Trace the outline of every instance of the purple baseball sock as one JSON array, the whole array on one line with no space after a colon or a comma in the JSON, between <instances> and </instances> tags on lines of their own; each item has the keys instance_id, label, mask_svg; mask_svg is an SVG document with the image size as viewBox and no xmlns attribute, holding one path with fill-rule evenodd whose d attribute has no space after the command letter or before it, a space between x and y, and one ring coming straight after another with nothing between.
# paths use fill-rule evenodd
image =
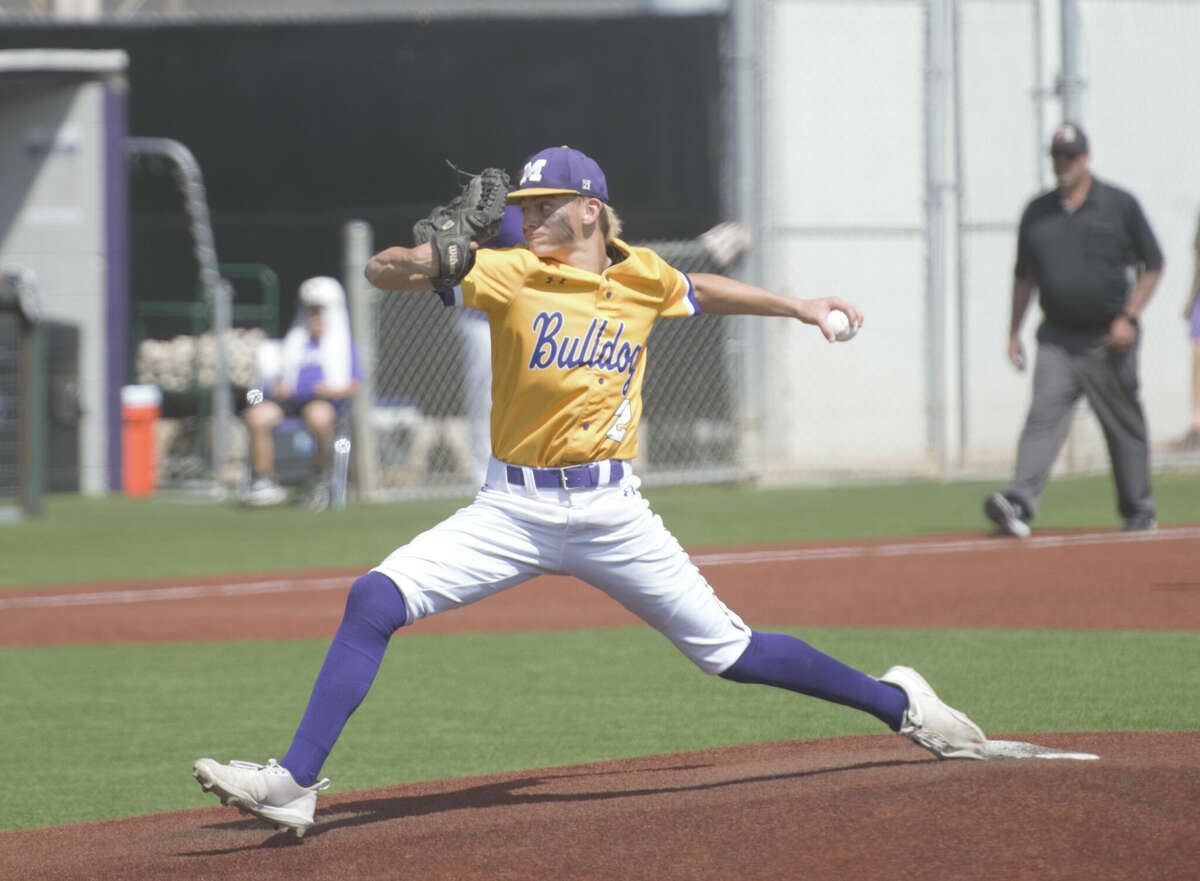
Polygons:
<instances>
[{"instance_id":1,"label":"purple baseball sock","mask_svg":"<svg viewBox=\"0 0 1200 881\"><path fill-rule=\"evenodd\" d=\"M871 713L895 731L899 730L908 702L904 692L856 670L817 650L801 640L784 634L752 631L750 644L736 662L720 675L734 682L764 684L787 689Z\"/></svg>"},{"instance_id":2,"label":"purple baseball sock","mask_svg":"<svg viewBox=\"0 0 1200 881\"><path fill-rule=\"evenodd\" d=\"M365 697L375 677L392 633L407 622L407 612L403 598L395 584L380 572L370 572L354 580L348 595L343 618L332 642L312 691L311 697L288 752L280 762L301 786L309 786L317 781L322 766L348 719Z\"/></svg>"}]
</instances>

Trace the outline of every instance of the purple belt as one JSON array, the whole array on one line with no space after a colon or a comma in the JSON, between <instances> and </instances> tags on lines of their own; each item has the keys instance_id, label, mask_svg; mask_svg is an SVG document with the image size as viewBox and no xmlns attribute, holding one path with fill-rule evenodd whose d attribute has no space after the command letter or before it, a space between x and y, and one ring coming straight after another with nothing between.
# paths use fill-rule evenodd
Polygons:
<instances>
[{"instance_id":1,"label":"purple belt","mask_svg":"<svg viewBox=\"0 0 1200 881\"><path fill-rule=\"evenodd\" d=\"M507 478L510 485L525 486L524 471L532 472L534 485L539 488L578 489L619 483L625 474L624 462L617 460L610 460L609 476L607 482L602 482L601 477L602 468L600 463L589 463L559 468L538 468L507 465Z\"/></svg>"}]
</instances>

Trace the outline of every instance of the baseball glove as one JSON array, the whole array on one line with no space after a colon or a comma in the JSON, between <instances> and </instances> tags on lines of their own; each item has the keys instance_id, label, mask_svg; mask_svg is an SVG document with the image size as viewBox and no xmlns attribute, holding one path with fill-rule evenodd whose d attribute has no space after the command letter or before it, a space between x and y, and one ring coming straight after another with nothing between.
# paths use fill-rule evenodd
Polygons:
<instances>
[{"instance_id":1,"label":"baseball glove","mask_svg":"<svg viewBox=\"0 0 1200 881\"><path fill-rule=\"evenodd\" d=\"M432 243L436 266L431 280L436 290L444 290L457 285L473 266L474 254L469 243L486 241L498 234L505 208L507 194L511 186L508 174L500 168L487 168L469 179L458 196L445 205L435 207L427 217L420 220L413 227L414 243L418 245L428 242Z\"/></svg>"}]
</instances>

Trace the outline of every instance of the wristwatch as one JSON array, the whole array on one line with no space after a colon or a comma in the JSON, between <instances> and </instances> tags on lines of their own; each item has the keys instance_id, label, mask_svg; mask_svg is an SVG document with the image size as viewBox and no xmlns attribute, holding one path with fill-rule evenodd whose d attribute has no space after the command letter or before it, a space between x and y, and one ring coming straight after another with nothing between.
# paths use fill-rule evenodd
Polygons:
<instances>
[{"instance_id":1,"label":"wristwatch","mask_svg":"<svg viewBox=\"0 0 1200 881\"><path fill-rule=\"evenodd\" d=\"M1127 311L1123 311L1122 314L1130 324L1136 328L1140 325L1137 316Z\"/></svg>"}]
</instances>

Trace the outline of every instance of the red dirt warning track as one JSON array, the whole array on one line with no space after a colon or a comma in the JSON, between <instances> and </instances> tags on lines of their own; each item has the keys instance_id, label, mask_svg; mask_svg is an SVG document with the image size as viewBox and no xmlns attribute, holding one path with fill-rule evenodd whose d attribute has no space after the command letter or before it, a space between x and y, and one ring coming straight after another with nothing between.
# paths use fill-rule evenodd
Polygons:
<instances>
[{"instance_id":1,"label":"red dirt warning track","mask_svg":"<svg viewBox=\"0 0 1200 881\"><path fill-rule=\"evenodd\" d=\"M1200 731L1170 734L992 734L1098 753L1101 761L938 762L900 737L882 736L776 743L322 795L315 828L299 843L227 808L211 807L107 822L0 834L0 875L13 878L338 879L894 879L1194 879L1200 846ZM1164 529L1155 535L1063 534L1028 541L958 538L693 555L723 599L753 625L1119 628L1200 630L1200 529ZM337 623L350 571L239 579L191 579L165 584L63 586L0 594L0 645L330 636ZM624 626L637 622L600 594L566 578L542 578L474 607L417 624L422 632Z\"/></svg>"}]
</instances>

